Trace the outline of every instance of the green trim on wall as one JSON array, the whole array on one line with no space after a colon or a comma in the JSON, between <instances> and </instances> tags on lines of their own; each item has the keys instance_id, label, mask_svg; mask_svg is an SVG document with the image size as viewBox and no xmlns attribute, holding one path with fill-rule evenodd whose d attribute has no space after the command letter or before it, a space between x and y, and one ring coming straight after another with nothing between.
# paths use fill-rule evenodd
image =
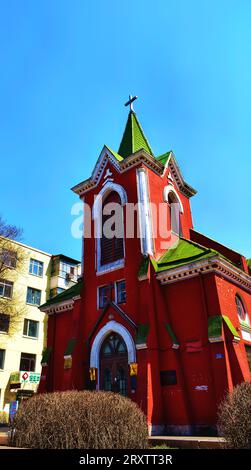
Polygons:
<instances>
[{"instance_id":1,"label":"green trim on wall","mask_svg":"<svg viewBox=\"0 0 251 470\"><path fill-rule=\"evenodd\" d=\"M41 364L48 364L50 356L52 351L52 347L48 346L50 347L45 348L42 354Z\"/></svg>"},{"instance_id":2,"label":"green trim on wall","mask_svg":"<svg viewBox=\"0 0 251 470\"><path fill-rule=\"evenodd\" d=\"M212 316L208 317L208 338L217 338L222 336L222 316L220 315L214 315L216 316Z\"/></svg>"},{"instance_id":3,"label":"green trim on wall","mask_svg":"<svg viewBox=\"0 0 251 470\"><path fill-rule=\"evenodd\" d=\"M170 324L165 324L166 329L170 337L173 344L174 345L179 345L179 343L175 334Z\"/></svg>"},{"instance_id":4,"label":"green trim on wall","mask_svg":"<svg viewBox=\"0 0 251 470\"><path fill-rule=\"evenodd\" d=\"M142 325L138 325L137 329L136 338L136 344L146 344L147 337L149 332L149 324L140 324Z\"/></svg>"},{"instance_id":5,"label":"green trim on wall","mask_svg":"<svg viewBox=\"0 0 251 470\"><path fill-rule=\"evenodd\" d=\"M142 277L146 277L148 272L149 264L150 262L149 257L142 257L142 258L139 269L138 274L138 278L140 279Z\"/></svg>"},{"instance_id":6,"label":"green trim on wall","mask_svg":"<svg viewBox=\"0 0 251 470\"><path fill-rule=\"evenodd\" d=\"M64 356L68 356L72 355L76 342L76 338L71 338L68 342L66 349L64 353Z\"/></svg>"}]
</instances>

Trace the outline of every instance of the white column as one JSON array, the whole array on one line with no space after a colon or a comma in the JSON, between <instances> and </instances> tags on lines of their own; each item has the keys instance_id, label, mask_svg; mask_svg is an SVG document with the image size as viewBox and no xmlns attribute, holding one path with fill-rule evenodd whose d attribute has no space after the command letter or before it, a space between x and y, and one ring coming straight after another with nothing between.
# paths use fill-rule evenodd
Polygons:
<instances>
[{"instance_id":1,"label":"white column","mask_svg":"<svg viewBox=\"0 0 251 470\"><path fill-rule=\"evenodd\" d=\"M153 255L153 249L152 226L149 198L149 192L147 174L144 168L138 168L137 171L137 181L138 203L138 213L140 234L141 246L141 251L143 255Z\"/></svg>"}]
</instances>

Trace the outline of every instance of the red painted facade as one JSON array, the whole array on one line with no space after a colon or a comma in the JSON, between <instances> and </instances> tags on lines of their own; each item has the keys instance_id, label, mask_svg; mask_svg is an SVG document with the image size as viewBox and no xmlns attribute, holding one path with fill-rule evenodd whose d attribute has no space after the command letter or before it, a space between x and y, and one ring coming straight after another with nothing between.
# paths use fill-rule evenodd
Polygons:
<instances>
[{"instance_id":1,"label":"red painted facade","mask_svg":"<svg viewBox=\"0 0 251 470\"><path fill-rule=\"evenodd\" d=\"M149 201L158 207L165 202L163 196L165 187L172 184L182 203L183 211L180 215L183 237L207 248L212 248L228 259L228 270L212 269L191 273L191 261L182 267L188 271L182 277L163 283L151 263L142 279L139 275L139 269L142 262L142 248L140 238L125 239L124 267L97 274L97 242L93 236L84 240L83 271L83 287L80 295L66 300L59 300L55 303L41 308L48 313L48 345L52 350L48 364L43 367L40 391L99 388L99 362L95 366L95 380L90 381L91 358L95 351L97 358L102 344L109 332L106 327L110 322L124 328L132 339L137 367L137 376L130 376L130 359L128 353L128 396L136 401L146 414L153 433L171 432L178 433L191 433L215 427L217 419L217 408L225 393L238 383L250 379L250 371L245 346L251 346L251 342L244 339L234 297L239 294L249 315L251 311L251 282L245 258L231 250L194 231L189 197L176 178L168 179L170 165L157 172L142 158L126 169L118 170L108 150L103 156L104 165L98 180L80 196L92 209L95 197L106 185L108 168L113 183L123 188L129 203L137 203L139 195L137 172L140 167L144 170L148 187ZM126 290L126 302L117 305L114 288L111 291L111 297L104 308L98 308L97 292L100 286L115 284L119 280L125 280ZM222 327L222 337L213 343L208 331L209 316L228 316L240 336L236 339L225 323ZM162 247L161 239L158 235L153 241L154 251L150 257L157 260L167 249ZM70 338L75 338L75 345L70 355L71 365L67 368L64 356ZM144 342L136 342L140 325L146 325L148 330ZM174 348L173 340L165 327L169 324L177 339L178 347ZM164 377L176 374L174 383L167 384ZM166 220L170 229L170 216L168 202L166 202ZM123 207L126 228L126 203ZM250 328L246 324L246 339ZM240 280L245 276L245 285Z\"/></svg>"}]
</instances>

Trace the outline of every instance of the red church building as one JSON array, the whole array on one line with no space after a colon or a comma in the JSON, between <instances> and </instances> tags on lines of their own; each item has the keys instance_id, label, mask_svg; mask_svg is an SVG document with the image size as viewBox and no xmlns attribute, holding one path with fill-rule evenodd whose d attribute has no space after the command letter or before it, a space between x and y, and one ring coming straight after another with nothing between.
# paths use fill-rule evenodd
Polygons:
<instances>
[{"instance_id":1,"label":"red church building","mask_svg":"<svg viewBox=\"0 0 251 470\"><path fill-rule=\"evenodd\" d=\"M241 382L250 380L251 330L250 324L251 304L251 263L244 256L198 232L193 227L190 199L197 193L184 179L173 152L169 151L159 156L154 156L129 99L130 110L118 152L104 146L90 177L72 188L83 202L84 218L82 276L77 285L61 293L39 308L48 314L48 344L43 354L40 392L75 389L110 390L128 396L140 406L147 416L151 434L175 433L180 434L206 433L216 429L218 406L226 392ZM119 227L119 236L106 236L103 229L106 224L113 234L115 211Z\"/></svg>"}]
</instances>

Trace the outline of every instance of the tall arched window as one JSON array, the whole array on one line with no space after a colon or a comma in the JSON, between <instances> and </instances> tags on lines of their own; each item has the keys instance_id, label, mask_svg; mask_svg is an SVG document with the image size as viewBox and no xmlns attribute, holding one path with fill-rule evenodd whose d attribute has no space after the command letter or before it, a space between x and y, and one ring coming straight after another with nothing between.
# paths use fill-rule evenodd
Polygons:
<instances>
[{"instance_id":1,"label":"tall arched window","mask_svg":"<svg viewBox=\"0 0 251 470\"><path fill-rule=\"evenodd\" d=\"M180 202L177 197L174 191L169 191L167 201L169 205L169 210L171 226L171 231L177 235L182 236L182 232L181 219L180 214L181 216L181 209Z\"/></svg>"},{"instance_id":2,"label":"tall arched window","mask_svg":"<svg viewBox=\"0 0 251 470\"><path fill-rule=\"evenodd\" d=\"M235 296L235 300L238 314L239 321L242 322L247 323L245 324L250 325L250 322L249 317L244 304L240 296L238 294Z\"/></svg>"},{"instance_id":3,"label":"tall arched window","mask_svg":"<svg viewBox=\"0 0 251 470\"><path fill-rule=\"evenodd\" d=\"M101 248L100 265L103 266L108 264L113 263L124 258L124 239L123 216L123 208L121 204L121 200L119 195L116 191L111 191L105 199L102 204L102 227Z\"/></svg>"}]
</instances>

